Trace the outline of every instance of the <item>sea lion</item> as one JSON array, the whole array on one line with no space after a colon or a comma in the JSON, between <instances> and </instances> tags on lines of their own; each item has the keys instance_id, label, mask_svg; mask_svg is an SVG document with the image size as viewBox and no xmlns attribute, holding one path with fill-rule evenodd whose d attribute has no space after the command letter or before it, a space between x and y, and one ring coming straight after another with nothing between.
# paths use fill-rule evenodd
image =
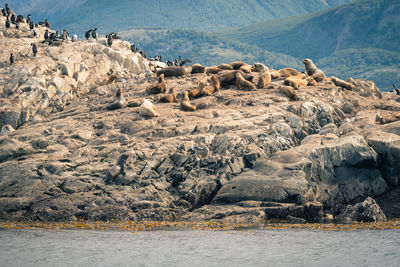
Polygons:
<instances>
[{"instance_id":1,"label":"sea lion","mask_svg":"<svg viewBox=\"0 0 400 267\"><path fill-rule=\"evenodd\" d=\"M10 55L9 62L10 60L10 65L12 65L15 61L14 55L12 52Z\"/></svg>"},{"instance_id":2,"label":"sea lion","mask_svg":"<svg viewBox=\"0 0 400 267\"><path fill-rule=\"evenodd\" d=\"M126 175L125 170L125 168L126 162L129 156L128 154L122 154L118 160L117 163L107 170L106 178L105 179L105 183L109 183L116 178L120 174L124 176Z\"/></svg>"},{"instance_id":3,"label":"sea lion","mask_svg":"<svg viewBox=\"0 0 400 267\"><path fill-rule=\"evenodd\" d=\"M7 125L3 125L0 132L0 135L4 135L9 133L15 131L13 127L9 124L5 124Z\"/></svg>"},{"instance_id":4,"label":"sea lion","mask_svg":"<svg viewBox=\"0 0 400 267\"><path fill-rule=\"evenodd\" d=\"M202 95L202 90L206 85L205 81L200 81L197 88L189 91L188 94L188 96L190 99L202 96L203 94Z\"/></svg>"},{"instance_id":5,"label":"sea lion","mask_svg":"<svg viewBox=\"0 0 400 267\"><path fill-rule=\"evenodd\" d=\"M200 64L194 64L190 66L192 67L192 70L191 72L192 74L197 73L205 73L205 67Z\"/></svg>"},{"instance_id":6,"label":"sea lion","mask_svg":"<svg viewBox=\"0 0 400 267\"><path fill-rule=\"evenodd\" d=\"M215 75L214 74L211 78L211 85L205 86L201 91L201 95L207 95L209 96L217 92L220 92L220 85L218 77Z\"/></svg>"},{"instance_id":7,"label":"sea lion","mask_svg":"<svg viewBox=\"0 0 400 267\"><path fill-rule=\"evenodd\" d=\"M268 68L267 67L265 71L263 68L263 72L260 75L260 77L257 84L257 88L259 89L263 89L270 85L271 81L271 74Z\"/></svg>"},{"instance_id":8,"label":"sea lion","mask_svg":"<svg viewBox=\"0 0 400 267\"><path fill-rule=\"evenodd\" d=\"M221 71L223 71L219 68L214 66L210 67L206 67L205 70L206 74L216 74L220 72Z\"/></svg>"},{"instance_id":9,"label":"sea lion","mask_svg":"<svg viewBox=\"0 0 400 267\"><path fill-rule=\"evenodd\" d=\"M218 68L222 70L233 70L233 67L231 65L227 64L222 64L218 65Z\"/></svg>"},{"instance_id":10,"label":"sea lion","mask_svg":"<svg viewBox=\"0 0 400 267\"><path fill-rule=\"evenodd\" d=\"M241 72L236 72L236 87L241 90L257 91L257 89L255 85L244 78Z\"/></svg>"},{"instance_id":11,"label":"sea lion","mask_svg":"<svg viewBox=\"0 0 400 267\"><path fill-rule=\"evenodd\" d=\"M181 101L180 105L183 111L196 111L196 106L191 104L187 91L184 91L182 94Z\"/></svg>"},{"instance_id":12,"label":"sea lion","mask_svg":"<svg viewBox=\"0 0 400 267\"><path fill-rule=\"evenodd\" d=\"M35 43L31 43L32 48L33 56L36 57L38 51L37 47Z\"/></svg>"},{"instance_id":13,"label":"sea lion","mask_svg":"<svg viewBox=\"0 0 400 267\"><path fill-rule=\"evenodd\" d=\"M353 90L355 86L354 85L350 83L340 79L334 76L332 76L331 75L330 80L333 81L336 86L339 86L348 90Z\"/></svg>"},{"instance_id":14,"label":"sea lion","mask_svg":"<svg viewBox=\"0 0 400 267\"><path fill-rule=\"evenodd\" d=\"M264 72L268 70L269 72L269 68L264 65L265 64L259 63L254 63L252 67L252 71L257 72L263 73Z\"/></svg>"},{"instance_id":15,"label":"sea lion","mask_svg":"<svg viewBox=\"0 0 400 267\"><path fill-rule=\"evenodd\" d=\"M247 64L245 64L243 65L238 69L244 72L245 73L250 73L252 70L252 66Z\"/></svg>"},{"instance_id":16,"label":"sea lion","mask_svg":"<svg viewBox=\"0 0 400 267\"><path fill-rule=\"evenodd\" d=\"M156 111L153 104L150 100L147 99L146 98L140 106L139 109L139 114L143 116L150 117L158 117L159 115Z\"/></svg>"},{"instance_id":17,"label":"sea lion","mask_svg":"<svg viewBox=\"0 0 400 267\"><path fill-rule=\"evenodd\" d=\"M182 76L188 74L189 74L192 72L192 68L191 66L185 67L170 66L168 67L167 67L157 71L156 74L158 76L162 74L164 74L165 77Z\"/></svg>"},{"instance_id":18,"label":"sea lion","mask_svg":"<svg viewBox=\"0 0 400 267\"><path fill-rule=\"evenodd\" d=\"M308 81L304 78L306 78L306 75L302 73L300 75L287 77L284 81L284 85L290 86L297 90L301 87L304 87L308 85Z\"/></svg>"},{"instance_id":19,"label":"sea lion","mask_svg":"<svg viewBox=\"0 0 400 267\"><path fill-rule=\"evenodd\" d=\"M126 101L122 94L122 90L120 89L119 88L116 92L116 94L113 103L109 104L106 108L108 110L114 110L124 108L126 105Z\"/></svg>"},{"instance_id":20,"label":"sea lion","mask_svg":"<svg viewBox=\"0 0 400 267\"><path fill-rule=\"evenodd\" d=\"M271 77L272 79L285 78L292 76L296 76L300 74L298 71L292 68L284 68L277 71L271 72Z\"/></svg>"},{"instance_id":21,"label":"sea lion","mask_svg":"<svg viewBox=\"0 0 400 267\"><path fill-rule=\"evenodd\" d=\"M167 103L175 102L177 101L176 96L176 89L177 88L173 87L169 89L169 92L160 98L160 102Z\"/></svg>"},{"instance_id":22,"label":"sea lion","mask_svg":"<svg viewBox=\"0 0 400 267\"><path fill-rule=\"evenodd\" d=\"M314 80L318 82L322 82L326 77L324 73L324 72L317 68L311 59L305 59L301 61L305 66L306 71L307 75L311 76Z\"/></svg>"},{"instance_id":23,"label":"sea lion","mask_svg":"<svg viewBox=\"0 0 400 267\"><path fill-rule=\"evenodd\" d=\"M150 86L146 88L146 92L150 94L157 94L162 93L166 91L166 85L164 77L164 74L161 74L158 78L158 84L154 85L150 85Z\"/></svg>"},{"instance_id":24,"label":"sea lion","mask_svg":"<svg viewBox=\"0 0 400 267\"><path fill-rule=\"evenodd\" d=\"M296 92L293 87L289 86L279 86L279 88L278 88L281 93L287 96L292 100L298 100L299 98Z\"/></svg>"},{"instance_id":25,"label":"sea lion","mask_svg":"<svg viewBox=\"0 0 400 267\"><path fill-rule=\"evenodd\" d=\"M237 70L241 68L242 66L246 64L247 63L241 62L232 62L228 65L231 65L233 69Z\"/></svg>"}]
</instances>

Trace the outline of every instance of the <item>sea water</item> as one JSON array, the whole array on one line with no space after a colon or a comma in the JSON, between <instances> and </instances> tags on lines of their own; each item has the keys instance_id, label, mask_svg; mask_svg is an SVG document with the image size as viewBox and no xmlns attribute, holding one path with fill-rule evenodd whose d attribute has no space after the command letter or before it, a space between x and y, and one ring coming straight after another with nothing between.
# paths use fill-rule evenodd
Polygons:
<instances>
[{"instance_id":1,"label":"sea water","mask_svg":"<svg viewBox=\"0 0 400 267\"><path fill-rule=\"evenodd\" d=\"M0 266L165 266L320 266L400 266L400 230L366 230L344 231L326 231L303 229L270 230L260 229L232 231L178 230L162 230L135 232L123 231L101 231L79 230L48 231L44 230L0 230Z\"/></svg>"}]
</instances>

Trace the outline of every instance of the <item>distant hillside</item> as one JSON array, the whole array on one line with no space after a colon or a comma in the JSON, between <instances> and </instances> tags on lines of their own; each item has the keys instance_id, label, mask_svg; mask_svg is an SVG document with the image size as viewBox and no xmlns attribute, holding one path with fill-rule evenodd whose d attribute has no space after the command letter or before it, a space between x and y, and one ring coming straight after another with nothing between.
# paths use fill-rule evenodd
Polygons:
<instances>
[{"instance_id":1,"label":"distant hillside","mask_svg":"<svg viewBox=\"0 0 400 267\"><path fill-rule=\"evenodd\" d=\"M25 16L30 13L34 19L35 17L43 19L43 17L50 16L48 15L63 12L61 13L69 12L69 10L76 8L88 0L26 0L11 0L13 1L5 0L0 0L0 6L3 7L5 3L8 3L11 9L18 14L22 14Z\"/></svg>"},{"instance_id":2,"label":"distant hillside","mask_svg":"<svg viewBox=\"0 0 400 267\"><path fill-rule=\"evenodd\" d=\"M277 53L273 53L263 50L256 46L220 38L215 34L191 30L177 30L155 29L134 29L132 30L120 32L122 38L136 44L141 49L145 50L151 58L155 55L162 55L164 60L172 60L180 56L191 59L193 63L199 63L208 66L235 61L241 60L249 63L253 63L258 61L263 62L274 68L281 68L289 66L298 68L302 68L302 63L297 59L293 57Z\"/></svg>"},{"instance_id":3,"label":"distant hillside","mask_svg":"<svg viewBox=\"0 0 400 267\"><path fill-rule=\"evenodd\" d=\"M221 37L258 46L262 49L292 56L299 59L306 58L311 58L325 68L328 74L332 74L346 78L351 76L374 79L380 87L387 89L389 85L399 79L400 61L399 55L400 49L400 1L396 0L360 0L337 8L317 13L266 22L220 33Z\"/></svg>"},{"instance_id":4,"label":"distant hillside","mask_svg":"<svg viewBox=\"0 0 400 267\"><path fill-rule=\"evenodd\" d=\"M171 29L195 29L212 31L247 25L272 19L285 17L318 11L350 2L351 0L279 0L207 0L197 1L175 0L156 0L152 1L128 0L111 1L107 0L88 0L77 8L66 13L59 12L50 17L52 24L58 28L66 28L73 32L82 33L87 29L93 27L98 27L101 33L105 33L143 27L161 27Z\"/></svg>"}]
</instances>

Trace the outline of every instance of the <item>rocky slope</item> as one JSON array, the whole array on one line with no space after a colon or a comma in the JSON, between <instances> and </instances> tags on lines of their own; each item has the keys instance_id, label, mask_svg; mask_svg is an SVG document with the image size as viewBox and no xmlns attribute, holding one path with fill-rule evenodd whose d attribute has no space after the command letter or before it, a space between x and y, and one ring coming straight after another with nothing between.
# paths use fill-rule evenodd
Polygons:
<instances>
[{"instance_id":1,"label":"rocky slope","mask_svg":"<svg viewBox=\"0 0 400 267\"><path fill-rule=\"evenodd\" d=\"M40 40L31 37L29 31L5 30L0 20L1 51L0 86L1 91L0 126L10 125L17 130L0 135L0 220L68 221L79 220L219 220L223 222L263 223L267 220L276 219L298 222L340 220L377 220L385 217L374 200L366 197L376 197L389 218L399 215L396 205L400 158L400 121L381 125L377 120L400 111L399 97L392 93L380 93L373 82L352 81L354 89L350 91L336 86L329 80L297 90L299 100L293 101L279 91L284 79L274 79L269 88L256 91L242 91L233 86L224 88L218 93L192 100L197 107L196 112L183 112L178 103L158 103L159 95L149 96L146 92L147 85L156 83L157 79L150 71L149 63L139 55L131 52L128 43L116 41L111 48L105 47L105 39L62 43L59 47L40 44L38 56L32 58L29 44ZM179 96L185 90L196 88L199 81L209 78L204 72L166 78L167 88L175 87ZM107 171L123 153L129 155L125 172L110 183L104 181ZM159 116L152 118L141 116L137 104L145 98L153 98ZM111 111L105 109L113 100L116 89L121 89L130 107ZM7 60L12 51L16 56L16 61L11 67ZM253 72L255 82L261 74Z\"/></svg>"}]
</instances>

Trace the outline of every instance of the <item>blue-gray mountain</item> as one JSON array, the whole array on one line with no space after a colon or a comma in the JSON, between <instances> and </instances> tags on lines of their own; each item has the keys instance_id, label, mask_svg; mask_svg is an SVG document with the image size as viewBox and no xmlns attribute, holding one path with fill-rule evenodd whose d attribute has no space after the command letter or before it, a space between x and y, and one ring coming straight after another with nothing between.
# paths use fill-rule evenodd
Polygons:
<instances>
[{"instance_id":1,"label":"blue-gray mountain","mask_svg":"<svg viewBox=\"0 0 400 267\"><path fill-rule=\"evenodd\" d=\"M135 27L151 27L180 28L210 30L215 30L232 27L244 26L270 19L279 18L308 13L329 8L352 1L350 0L260 0L206 0L198 1L176 0L156 0L152 1L130 0L119 0L115 1L103 0L75 0L71 1L65 0L60 1L44 0L14 0L9 2L11 8L15 7L16 11L22 13L30 12L42 19L47 15L56 28L65 28L71 31L82 33L88 28L95 27L99 28L100 33L104 33L129 29ZM8 1L1 0L0 4ZM25 5L28 10L23 10Z\"/></svg>"}]
</instances>

